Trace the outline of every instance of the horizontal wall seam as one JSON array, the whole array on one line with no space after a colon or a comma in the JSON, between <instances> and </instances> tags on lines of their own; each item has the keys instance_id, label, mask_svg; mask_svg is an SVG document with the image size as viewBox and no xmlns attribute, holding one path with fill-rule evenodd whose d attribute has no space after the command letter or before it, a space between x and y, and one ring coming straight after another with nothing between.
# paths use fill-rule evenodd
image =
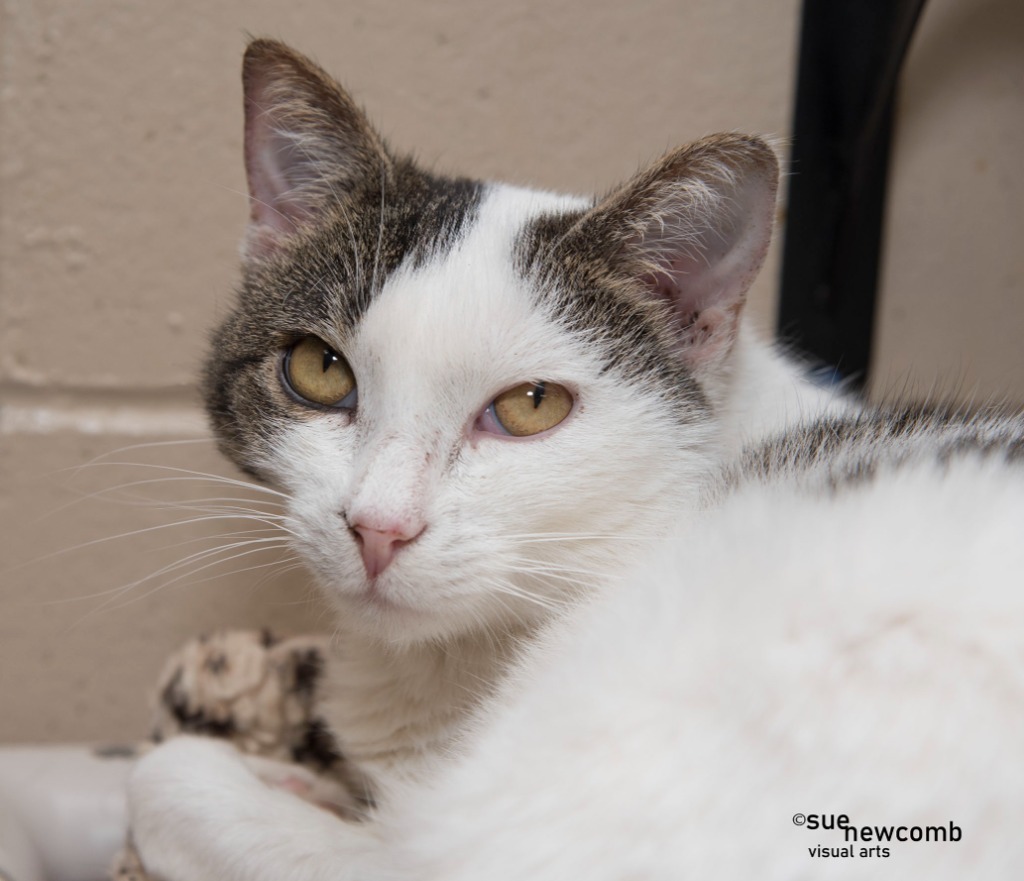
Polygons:
<instances>
[{"instance_id":1,"label":"horizontal wall seam","mask_svg":"<svg viewBox=\"0 0 1024 881\"><path fill-rule=\"evenodd\" d=\"M178 406L170 404L139 405L125 404L102 405L93 403L72 402L53 406L43 403L8 402L0 400L0 436L21 435L46 435L64 433L94 435L204 437L210 434L203 411L197 406Z\"/></svg>"}]
</instances>

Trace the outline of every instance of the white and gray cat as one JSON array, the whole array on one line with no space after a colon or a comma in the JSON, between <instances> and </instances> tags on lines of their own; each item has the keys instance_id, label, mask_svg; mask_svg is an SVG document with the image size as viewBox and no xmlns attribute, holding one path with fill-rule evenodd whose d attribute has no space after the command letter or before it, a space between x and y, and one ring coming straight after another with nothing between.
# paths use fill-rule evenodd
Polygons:
<instances>
[{"instance_id":1,"label":"white and gray cat","mask_svg":"<svg viewBox=\"0 0 1024 881\"><path fill-rule=\"evenodd\" d=\"M866 413L815 388L741 322L742 301L770 240L778 170L774 152L758 138L722 134L677 150L597 202L435 175L392 153L343 90L311 62L279 43L256 40L245 55L246 153L252 209L239 302L215 337L205 389L221 448L244 469L288 495L288 530L338 614L337 653L330 663L323 710L343 751L363 772L374 807L356 824L267 784L226 744L186 737L160 746L137 765L130 791L133 838L149 871L169 881L330 881L898 877L1017 878L1024 867L1024 542L1022 426L1010 418ZM857 843L852 858L812 853L849 846L833 817L845 813L851 825L962 830L956 842Z\"/></svg>"}]
</instances>

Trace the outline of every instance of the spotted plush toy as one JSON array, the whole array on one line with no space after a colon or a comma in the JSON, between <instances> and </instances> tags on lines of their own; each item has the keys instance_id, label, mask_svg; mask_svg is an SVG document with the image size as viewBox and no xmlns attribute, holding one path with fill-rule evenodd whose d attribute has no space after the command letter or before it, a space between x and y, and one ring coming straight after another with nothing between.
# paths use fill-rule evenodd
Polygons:
<instances>
[{"instance_id":1,"label":"spotted plush toy","mask_svg":"<svg viewBox=\"0 0 1024 881\"><path fill-rule=\"evenodd\" d=\"M224 631L194 639L168 659L159 679L152 742L157 743L177 734L205 735L227 740L248 757L253 769L270 785L283 787L344 816L357 815L368 801L357 771L346 761L316 709L317 692L323 671L327 640L321 637L301 637L279 640L267 631ZM129 842L113 863L112 875L115 881L148 881L149 877Z\"/></svg>"}]
</instances>

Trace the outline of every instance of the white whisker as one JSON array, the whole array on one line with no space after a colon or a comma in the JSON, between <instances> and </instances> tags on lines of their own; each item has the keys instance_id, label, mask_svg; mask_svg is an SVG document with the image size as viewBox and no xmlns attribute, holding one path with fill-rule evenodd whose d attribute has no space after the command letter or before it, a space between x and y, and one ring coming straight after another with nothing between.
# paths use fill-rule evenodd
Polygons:
<instances>
[{"instance_id":1,"label":"white whisker","mask_svg":"<svg viewBox=\"0 0 1024 881\"><path fill-rule=\"evenodd\" d=\"M558 610L561 606L553 600L530 592L524 588L512 584L506 580L494 578L488 581L486 585L498 593L528 601L550 611Z\"/></svg>"},{"instance_id":2,"label":"white whisker","mask_svg":"<svg viewBox=\"0 0 1024 881\"><path fill-rule=\"evenodd\" d=\"M203 438L187 438L171 440L143 442L127 445L103 452L89 460L71 468L61 469L54 473L70 471L74 477L80 470L97 464L101 464L106 457L146 449L199 444L212 444L216 442L214 437L205 437Z\"/></svg>"},{"instance_id":3,"label":"white whisker","mask_svg":"<svg viewBox=\"0 0 1024 881\"><path fill-rule=\"evenodd\" d=\"M66 471L71 471L88 468L109 467L148 468L189 476L181 479L207 480L211 482L240 487L284 499L289 499L287 494L258 483L180 467L160 464L125 461L101 461L78 466L74 469L62 469Z\"/></svg>"},{"instance_id":4,"label":"white whisker","mask_svg":"<svg viewBox=\"0 0 1024 881\"><path fill-rule=\"evenodd\" d=\"M371 295L377 293L378 275L381 249L385 225L385 218L386 170L382 166L380 176L380 187L381 191L380 204L380 211L376 249L374 258L373 273L370 290Z\"/></svg>"},{"instance_id":5,"label":"white whisker","mask_svg":"<svg viewBox=\"0 0 1024 881\"><path fill-rule=\"evenodd\" d=\"M205 522L223 520L253 519L267 524L267 526L294 535L293 531L277 523L258 517L251 517L247 515L234 515L211 514L132 530L109 536L105 536L80 543L33 559L4 570L6 574L90 547L114 541L137 536L162 530L192 525Z\"/></svg>"},{"instance_id":6,"label":"white whisker","mask_svg":"<svg viewBox=\"0 0 1024 881\"><path fill-rule=\"evenodd\" d=\"M163 575L168 575L191 564L201 562L226 551L250 545L260 545L260 547L251 548L241 554L217 560L183 574L166 583L171 584L211 567L249 553L288 547L283 538L251 539L196 552L163 567L137 580L102 591L91 594L45 602L43 605L56 605L98 598L112 595L116 596L132 590Z\"/></svg>"},{"instance_id":7,"label":"white whisker","mask_svg":"<svg viewBox=\"0 0 1024 881\"><path fill-rule=\"evenodd\" d=\"M577 576L588 579L593 582L607 578L607 571L601 572L582 569L556 564L547 564L543 562L539 562L533 565L527 564L520 564L510 567L512 572L530 575L556 575L561 578L568 580L570 576Z\"/></svg>"},{"instance_id":8,"label":"white whisker","mask_svg":"<svg viewBox=\"0 0 1024 881\"><path fill-rule=\"evenodd\" d=\"M118 605L113 605L119 596L112 597L95 609L87 613L72 626L77 626L93 615L103 611L110 612L119 610L127 607L134 603L142 601L180 580L179 579L159 584L148 590ZM191 586L195 586L224 578L279 565L281 561L272 561L270 562L231 570L189 582ZM222 563L245 556L254 552L250 551L218 562ZM267 574L272 577L276 573L272 572Z\"/></svg>"},{"instance_id":9,"label":"white whisker","mask_svg":"<svg viewBox=\"0 0 1024 881\"><path fill-rule=\"evenodd\" d=\"M538 533L534 534L505 535L502 539L521 544L546 543L568 541L598 541L603 542L612 540L637 543L654 541L655 537L649 534L643 536L626 534L550 533Z\"/></svg>"}]
</instances>

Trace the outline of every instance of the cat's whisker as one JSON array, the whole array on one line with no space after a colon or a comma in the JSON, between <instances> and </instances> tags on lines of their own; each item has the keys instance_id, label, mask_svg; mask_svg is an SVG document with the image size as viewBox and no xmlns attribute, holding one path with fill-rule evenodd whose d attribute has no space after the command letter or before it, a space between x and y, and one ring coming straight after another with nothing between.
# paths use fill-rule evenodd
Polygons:
<instances>
[{"instance_id":1,"label":"cat's whisker","mask_svg":"<svg viewBox=\"0 0 1024 881\"><path fill-rule=\"evenodd\" d=\"M355 277L356 285L361 288L363 285L364 276L360 251L351 218L347 208L341 206L342 215L347 226L351 243L355 270Z\"/></svg>"},{"instance_id":2,"label":"cat's whisker","mask_svg":"<svg viewBox=\"0 0 1024 881\"><path fill-rule=\"evenodd\" d=\"M294 532L279 523L251 515L229 514L208 514L202 516L144 527L90 540L43 555L5 569L4 573L10 573L79 551L91 547L155 532L214 521L248 519L264 523L269 527L295 536Z\"/></svg>"},{"instance_id":3,"label":"cat's whisker","mask_svg":"<svg viewBox=\"0 0 1024 881\"><path fill-rule=\"evenodd\" d=\"M377 242L374 259L373 272L370 289L371 295L376 294L378 290L378 273L385 223L385 204L386 182L386 172L384 167L382 166L380 174L380 190L381 192Z\"/></svg>"},{"instance_id":4,"label":"cat's whisker","mask_svg":"<svg viewBox=\"0 0 1024 881\"><path fill-rule=\"evenodd\" d=\"M186 438L170 440L142 442L123 446L104 451L91 459L69 469L62 469L56 473L69 470L73 472L102 462L109 456L121 455L125 453L141 450L177 446L184 446L200 444L213 444L217 441L212 437Z\"/></svg>"},{"instance_id":5,"label":"cat's whisker","mask_svg":"<svg viewBox=\"0 0 1024 881\"><path fill-rule=\"evenodd\" d=\"M138 494L133 501L117 498L115 493L140 486L153 485L181 481L198 481L209 482L204 478L180 477L166 477L128 482L106 487L90 492L80 492L72 499L43 513L31 522L38 523L44 522L61 513L91 500L109 501L124 504L135 504L157 508L174 506L175 502L152 499ZM259 503L281 508L287 506L269 500L261 499ZM251 502L255 504L256 500L240 499L239 501Z\"/></svg>"},{"instance_id":6,"label":"cat's whisker","mask_svg":"<svg viewBox=\"0 0 1024 881\"><path fill-rule=\"evenodd\" d=\"M511 583L503 579L492 579L487 582L489 587L502 594L531 602L549 611L557 610L561 608L560 604L548 598L535 594L520 586Z\"/></svg>"},{"instance_id":7,"label":"cat's whisker","mask_svg":"<svg viewBox=\"0 0 1024 881\"><path fill-rule=\"evenodd\" d=\"M251 507L257 505L263 505L273 508L284 509L288 506L279 502L267 499L242 496L199 496L188 498L162 499L138 493L125 493L125 503L143 502L154 505L169 506L195 505L223 503L225 508L235 504L241 508L269 513L265 508ZM170 477L172 478L153 478L137 481L131 481L106 487L102 492L113 493L147 485L160 485L168 482L187 481L194 480L190 478ZM103 497L97 493L97 497ZM284 516L278 514L272 516Z\"/></svg>"},{"instance_id":8,"label":"cat's whisker","mask_svg":"<svg viewBox=\"0 0 1024 881\"><path fill-rule=\"evenodd\" d=\"M218 555L245 547L253 551L289 547L285 538L279 536L243 539L198 551L165 566L153 573L133 583L134 587L164 575L170 574L195 563L204 562L214 557L212 565L234 557L217 560ZM189 577L187 573L181 577Z\"/></svg>"},{"instance_id":9,"label":"cat's whisker","mask_svg":"<svg viewBox=\"0 0 1024 881\"><path fill-rule=\"evenodd\" d=\"M278 561L282 566L278 569L273 569L263 575L255 582L251 586L251 591L254 593L268 581L273 578L278 578L295 571L303 570L305 566L301 559L296 555L290 555ZM292 605L292 603L281 603L278 605ZM226 573L225 576L237 574L233 572L231 573ZM308 598L303 602L310 602Z\"/></svg>"},{"instance_id":10,"label":"cat's whisker","mask_svg":"<svg viewBox=\"0 0 1024 881\"><path fill-rule=\"evenodd\" d=\"M288 544L284 540L262 539L248 539L243 541L219 545L192 553L168 563L156 571L130 582L92 594L74 597L68 600L72 602L84 599L91 599L132 590L146 583L174 573L196 563L205 561L220 554L248 546L255 545L251 550L264 550L276 547L287 548ZM188 572L177 578L187 578Z\"/></svg>"},{"instance_id":11,"label":"cat's whisker","mask_svg":"<svg viewBox=\"0 0 1024 881\"><path fill-rule=\"evenodd\" d=\"M268 579L279 575L286 571L291 571L304 568L302 564L292 555L264 563L238 568L216 573L197 580L188 579L189 586L194 586L239 575L246 572L270 569L258 581L251 586L253 590ZM156 585L143 594L141 598L151 595L174 582L168 582ZM253 551L220 560L218 564L251 555ZM256 551L269 549L255 549ZM285 562L290 565L284 566ZM213 563L209 568L213 568Z\"/></svg>"},{"instance_id":12,"label":"cat's whisker","mask_svg":"<svg viewBox=\"0 0 1024 881\"><path fill-rule=\"evenodd\" d=\"M556 574L566 579L574 576L585 579L592 584L600 582L608 578L607 569L603 572L586 570L554 563L550 564L539 562L533 565L525 564L514 566L511 570L517 574L538 575Z\"/></svg>"},{"instance_id":13,"label":"cat's whisker","mask_svg":"<svg viewBox=\"0 0 1024 881\"><path fill-rule=\"evenodd\" d=\"M537 533L539 534L503 535L502 539L519 544L532 544L555 543L570 541L598 541L602 542L611 541L619 541L631 543L654 543L657 538L651 535L605 534L567 533Z\"/></svg>"},{"instance_id":14,"label":"cat's whisker","mask_svg":"<svg viewBox=\"0 0 1024 881\"><path fill-rule=\"evenodd\" d=\"M194 564L203 562L222 553L234 550L240 547L259 545L259 547L251 547L245 553L289 547L283 538L267 538L265 539L250 539L202 550L170 563L143 577L121 585L91 594L46 602L42 605L58 605L125 593L162 576L171 574L178 570ZM193 573L234 558L230 557L217 560L191 572ZM184 573L168 583L173 583L187 577L191 573Z\"/></svg>"},{"instance_id":15,"label":"cat's whisker","mask_svg":"<svg viewBox=\"0 0 1024 881\"><path fill-rule=\"evenodd\" d=\"M95 614L120 610L150 597L162 590L188 577L187 573L185 576L155 586L118 604L114 604L121 595L112 597L101 605L82 616L73 626L77 626ZM234 569L189 582L191 586L199 585L249 572L277 566L281 562L276 560L266 563ZM239 554L197 570L195 572L251 554L253 550L244 554ZM272 571L264 577L273 577L276 573Z\"/></svg>"},{"instance_id":16,"label":"cat's whisker","mask_svg":"<svg viewBox=\"0 0 1024 881\"><path fill-rule=\"evenodd\" d=\"M194 499L171 501L162 501L139 496L112 500L128 506L187 511L193 511L201 513L213 513L251 515L278 522L287 522L289 518L287 514L269 512L259 508L242 506L242 504L219 504L223 503L241 503L249 500L224 497L212 497L208 500Z\"/></svg>"},{"instance_id":17,"label":"cat's whisker","mask_svg":"<svg viewBox=\"0 0 1024 881\"><path fill-rule=\"evenodd\" d=\"M64 471L73 471L89 468L108 467L147 468L186 476L177 479L184 480L203 480L218 484L223 484L238 487L279 498L288 499L288 494L258 483L206 472L174 466L152 463L125 461L101 461L76 466ZM168 481L175 479L168 477Z\"/></svg>"},{"instance_id":18,"label":"cat's whisker","mask_svg":"<svg viewBox=\"0 0 1024 881\"><path fill-rule=\"evenodd\" d=\"M168 550L185 547L202 542L210 542L216 539L224 539L254 537L266 537L277 534L280 530L276 525L259 528L220 533L215 536L207 535L202 535L187 539L171 544L161 545L153 550Z\"/></svg>"},{"instance_id":19,"label":"cat's whisker","mask_svg":"<svg viewBox=\"0 0 1024 881\"><path fill-rule=\"evenodd\" d=\"M532 578L554 578L564 583L591 589L597 585L607 582L609 577L609 568L590 570L576 566L570 566L554 562L550 563L544 561L520 562L508 568L511 573Z\"/></svg>"},{"instance_id":20,"label":"cat's whisker","mask_svg":"<svg viewBox=\"0 0 1024 881\"><path fill-rule=\"evenodd\" d=\"M287 500L289 497L285 494L257 484L207 473L165 465L135 462L104 462L88 463L59 471L55 473L70 471L76 474L87 468L112 467L146 468L186 475L172 477L152 478L146 481L135 481L112 487L106 487L90 493L80 494L74 499L49 511L37 518L37 522L43 521L90 499L103 497L118 490L143 485L181 481L206 482L244 488ZM285 507L280 503L263 500L264 504Z\"/></svg>"},{"instance_id":21,"label":"cat's whisker","mask_svg":"<svg viewBox=\"0 0 1024 881\"><path fill-rule=\"evenodd\" d=\"M167 501L152 499L142 495L127 495L126 499L119 499L115 494L126 490L145 486L160 485L172 482L197 480L197 478L184 477L168 477L131 481L107 487L88 493L83 493L67 503L47 512L38 519L42 521L83 502L95 499L152 507L172 507L179 503L171 500ZM263 504L285 509L286 505L267 500L259 500ZM255 500L238 499L239 502L255 502Z\"/></svg>"},{"instance_id":22,"label":"cat's whisker","mask_svg":"<svg viewBox=\"0 0 1024 881\"><path fill-rule=\"evenodd\" d=\"M206 497L172 500L163 500L140 494L125 493L121 496L115 495L108 497L99 494L97 498L123 506L161 510L203 513L234 514L241 516L255 516L265 519L283 523L289 521L289 515L252 506L254 500L234 497ZM128 483L108 488L106 492L115 493L129 489L135 484ZM269 504L279 509L286 506L259 500L261 504Z\"/></svg>"}]
</instances>

